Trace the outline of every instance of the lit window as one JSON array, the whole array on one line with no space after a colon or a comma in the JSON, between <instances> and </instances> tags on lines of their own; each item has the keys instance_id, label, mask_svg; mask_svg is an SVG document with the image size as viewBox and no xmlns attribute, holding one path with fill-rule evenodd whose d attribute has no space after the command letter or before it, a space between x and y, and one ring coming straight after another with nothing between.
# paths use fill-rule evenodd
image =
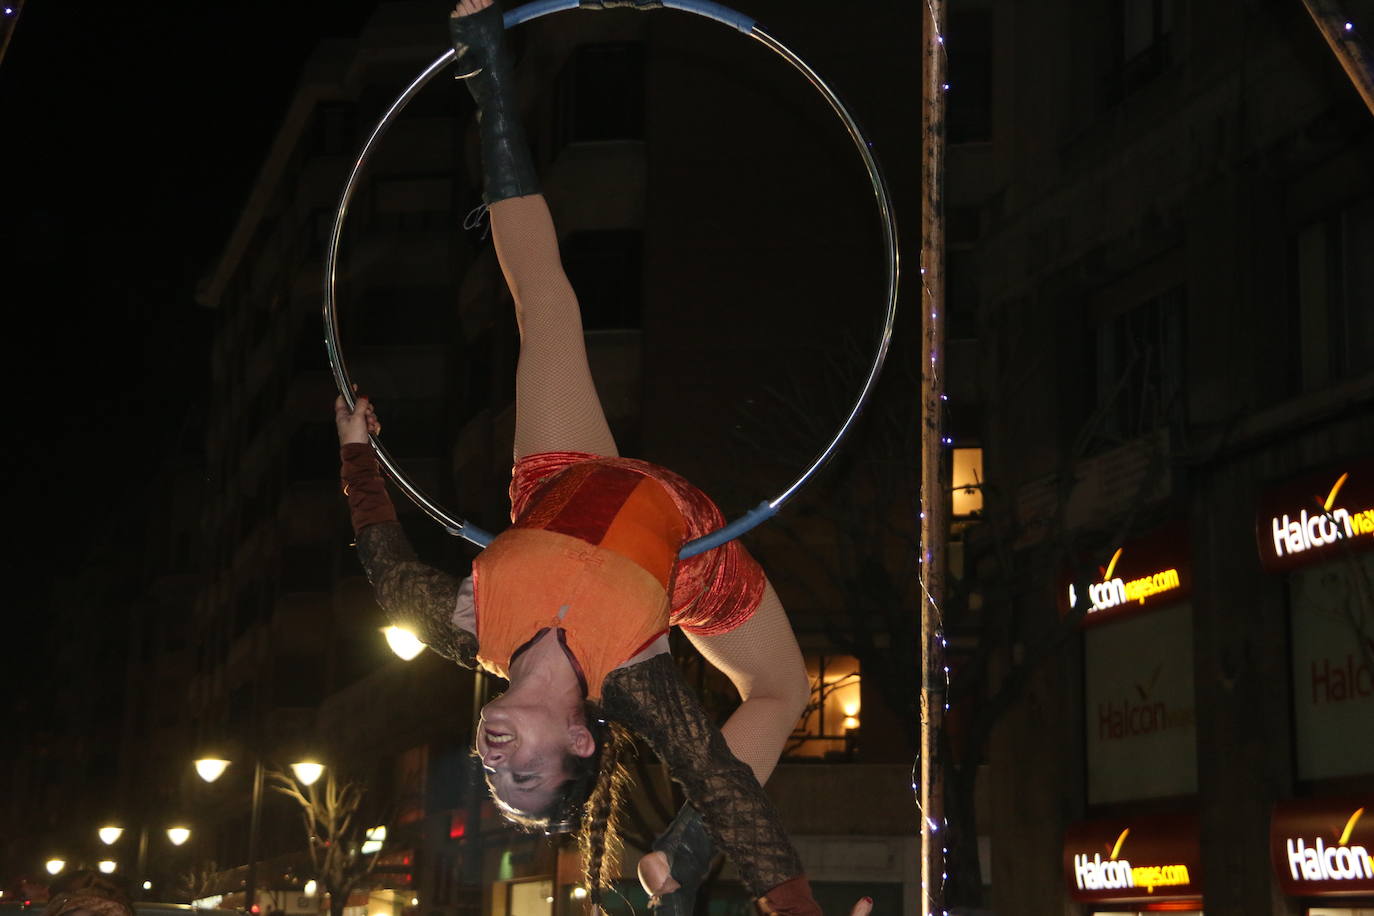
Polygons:
<instances>
[{"instance_id":1,"label":"lit window","mask_svg":"<svg viewBox=\"0 0 1374 916\"><path fill-rule=\"evenodd\" d=\"M861 724L861 701L859 663L855 657L846 655L810 656L806 662L812 690L809 703L791 737L785 754L792 757L843 758L849 753L852 738Z\"/></svg>"},{"instance_id":2,"label":"lit window","mask_svg":"<svg viewBox=\"0 0 1374 916\"><path fill-rule=\"evenodd\" d=\"M952 515L957 518L981 515L983 507L983 460L981 447L953 449L952 486Z\"/></svg>"}]
</instances>

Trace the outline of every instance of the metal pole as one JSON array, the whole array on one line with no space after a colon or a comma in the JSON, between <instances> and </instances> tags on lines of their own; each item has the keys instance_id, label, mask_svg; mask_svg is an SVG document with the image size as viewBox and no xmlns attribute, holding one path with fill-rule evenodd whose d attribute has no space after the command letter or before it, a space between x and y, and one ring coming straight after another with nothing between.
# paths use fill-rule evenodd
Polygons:
<instances>
[{"instance_id":1,"label":"metal pole","mask_svg":"<svg viewBox=\"0 0 1374 916\"><path fill-rule=\"evenodd\" d=\"M130 889L134 900L141 900L145 898L144 884L146 877L146 869L148 838L148 829L146 815L140 829L136 857L134 886Z\"/></svg>"},{"instance_id":2,"label":"metal pole","mask_svg":"<svg viewBox=\"0 0 1374 916\"><path fill-rule=\"evenodd\" d=\"M1356 34L1351 20L1347 19L1334 0L1304 0L1305 7L1372 114L1374 114L1374 56Z\"/></svg>"},{"instance_id":3,"label":"metal pole","mask_svg":"<svg viewBox=\"0 0 1374 916\"><path fill-rule=\"evenodd\" d=\"M261 756L255 754L249 834L249 843L244 908L246 913L253 914L256 901L256 872L257 868L263 782L263 768Z\"/></svg>"},{"instance_id":4,"label":"metal pole","mask_svg":"<svg viewBox=\"0 0 1374 916\"><path fill-rule=\"evenodd\" d=\"M920 653L921 674L919 772L916 789L921 817L921 883L924 914L943 914L944 886L943 786L937 756L946 695L946 682L940 614L945 588L948 512L943 435L944 251L943 195L944 183L946 62L944 52L945 0L927 0L922 73L922 229L920 262L922 283L921 348L921 410L920 561L921 580Z\"/></svg>"}]
</instances>

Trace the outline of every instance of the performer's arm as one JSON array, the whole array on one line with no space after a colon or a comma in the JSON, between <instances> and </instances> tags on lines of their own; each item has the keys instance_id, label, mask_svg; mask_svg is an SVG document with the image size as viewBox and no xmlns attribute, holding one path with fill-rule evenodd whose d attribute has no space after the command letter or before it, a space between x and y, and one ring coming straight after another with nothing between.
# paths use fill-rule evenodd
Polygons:
<instances>
[{"instance_id":1,"label":"performer's arm","mask_svg":"<svg viewBox=\"0 0 1374 916\"><path fill-rule=\"evenodd\" d=\"M680 784L690 804L699 811L715 844L734 861L747 891L759 898L788 883L790 889L805 884L801 860L781 825L779 815L749 767L735 757L668 655L660 655L640 664L612 671L604 683L604 709L607 715L644 737L666 764L674 780Z\"/></svg>"},{"instance_id":2,"label":"performer's arm","mask_svg":"<svg viewBox=\"0 0 1374 916\"><path fill-rule=\"evenodd\" d=\"M463 623L471 624L472 593L470 580L462 580L420 562L398 521L373 451L367 441L368 434L381 430L366 398L359 398L352 414L341 397L336 403L336 420L341 446L341 478L357 540L359 557L379 603L393 625L409 630L432 650L466 667L476 667L477 638Z\"/></svg>"}]
</instances>

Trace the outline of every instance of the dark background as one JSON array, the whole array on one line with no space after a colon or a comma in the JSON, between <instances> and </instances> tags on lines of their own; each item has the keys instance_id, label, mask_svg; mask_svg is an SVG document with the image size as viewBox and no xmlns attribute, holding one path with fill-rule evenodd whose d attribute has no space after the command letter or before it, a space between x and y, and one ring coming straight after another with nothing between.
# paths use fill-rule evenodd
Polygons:
<instances>
[{"instance_id":1,"label":"dark background","mask_svg":"<svg viewBox=\"0 0 1374 916\"><path fill-rule=\"evenodd\" d=\"M123 537L117 498L148 480L164 456L179 449L198 450L208 375L208 338L214 315L195 303L195 289L227 237L286 106L299 70L321 37L354 35L378 0L151 4L100 4L28 0L0 68L0 271L7 328L4 335L4 498L12 531L4 561L10 622L24 633L5 655L42 664L41 628L51 584L81 564L101 539Z\"/></svg>"}]
</instances>

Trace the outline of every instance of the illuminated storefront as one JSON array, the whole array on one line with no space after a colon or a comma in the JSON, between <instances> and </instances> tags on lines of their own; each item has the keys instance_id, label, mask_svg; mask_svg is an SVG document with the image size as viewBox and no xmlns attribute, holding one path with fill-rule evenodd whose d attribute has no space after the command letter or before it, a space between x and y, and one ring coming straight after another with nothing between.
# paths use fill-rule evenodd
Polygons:
<instances>
[{"instance_id":1,"label":"illuminated storefront","mask_svg":"<svg viewBox=\"0 0 1374 916\"><path fill-rule=\"evenodd\" d=\"M1196 792L1196 744L1192 606L1187 600L1191 589L1190 547L1185 527L1173 523L1146 536L1106 550L1096 561L1096 579L1086 585L1089 608L1084 617L1084 722L1088 804L1095 805L1191 795ZM1065 582L1062 595L1066 612L1077 595L1077 588Z\"/></svg>"},{"instance_id":2,"label":"illuminated storefront","mask_svg":"<svg viewBox=\"0 0 1374 916\"><path fill-rule=\"evenodd\" d=\"M1162 911L1201 913L1202 888L1198 824L1195 815L1125 817L1079 822L1066 829L1063 853L1064 874L1070 899L1089 905L1087 913L1122 914Z\"/></svg>"},{"instance_id":3,"label":"illuminated storefront","mask_svg":"<svg viewBox=\"0 0 1374 916\"><path fill-rule=\"evenodd\" d=\"M1350 795L1350 786L1369 786L1374 772L1374 598L1374 460L1366 457L1286 482L1265 495L1256 514L1256 541L1261 562L1267 570L1283 574L1288 598L1296 779L1308 797L1276 803L1270 825L1271 864L1283 894L1303 900L1303 916L1372 916L1374 907L1374 790Z\"/></svg>"},{"instance_id":4,"label":"illuminated storefront","mask_svg":"<svg viewBox=\"0 0 1374 916\"><path fill-rule=\"evenodd\" d=\"M1313 916L1352 916L1374 911L1374 792L1363 796L1294 800L1275 804L1270 827L1270 851L1273 870L1284 894L1314 902L1304 912Z\"/></svg>"}]
</instances>

